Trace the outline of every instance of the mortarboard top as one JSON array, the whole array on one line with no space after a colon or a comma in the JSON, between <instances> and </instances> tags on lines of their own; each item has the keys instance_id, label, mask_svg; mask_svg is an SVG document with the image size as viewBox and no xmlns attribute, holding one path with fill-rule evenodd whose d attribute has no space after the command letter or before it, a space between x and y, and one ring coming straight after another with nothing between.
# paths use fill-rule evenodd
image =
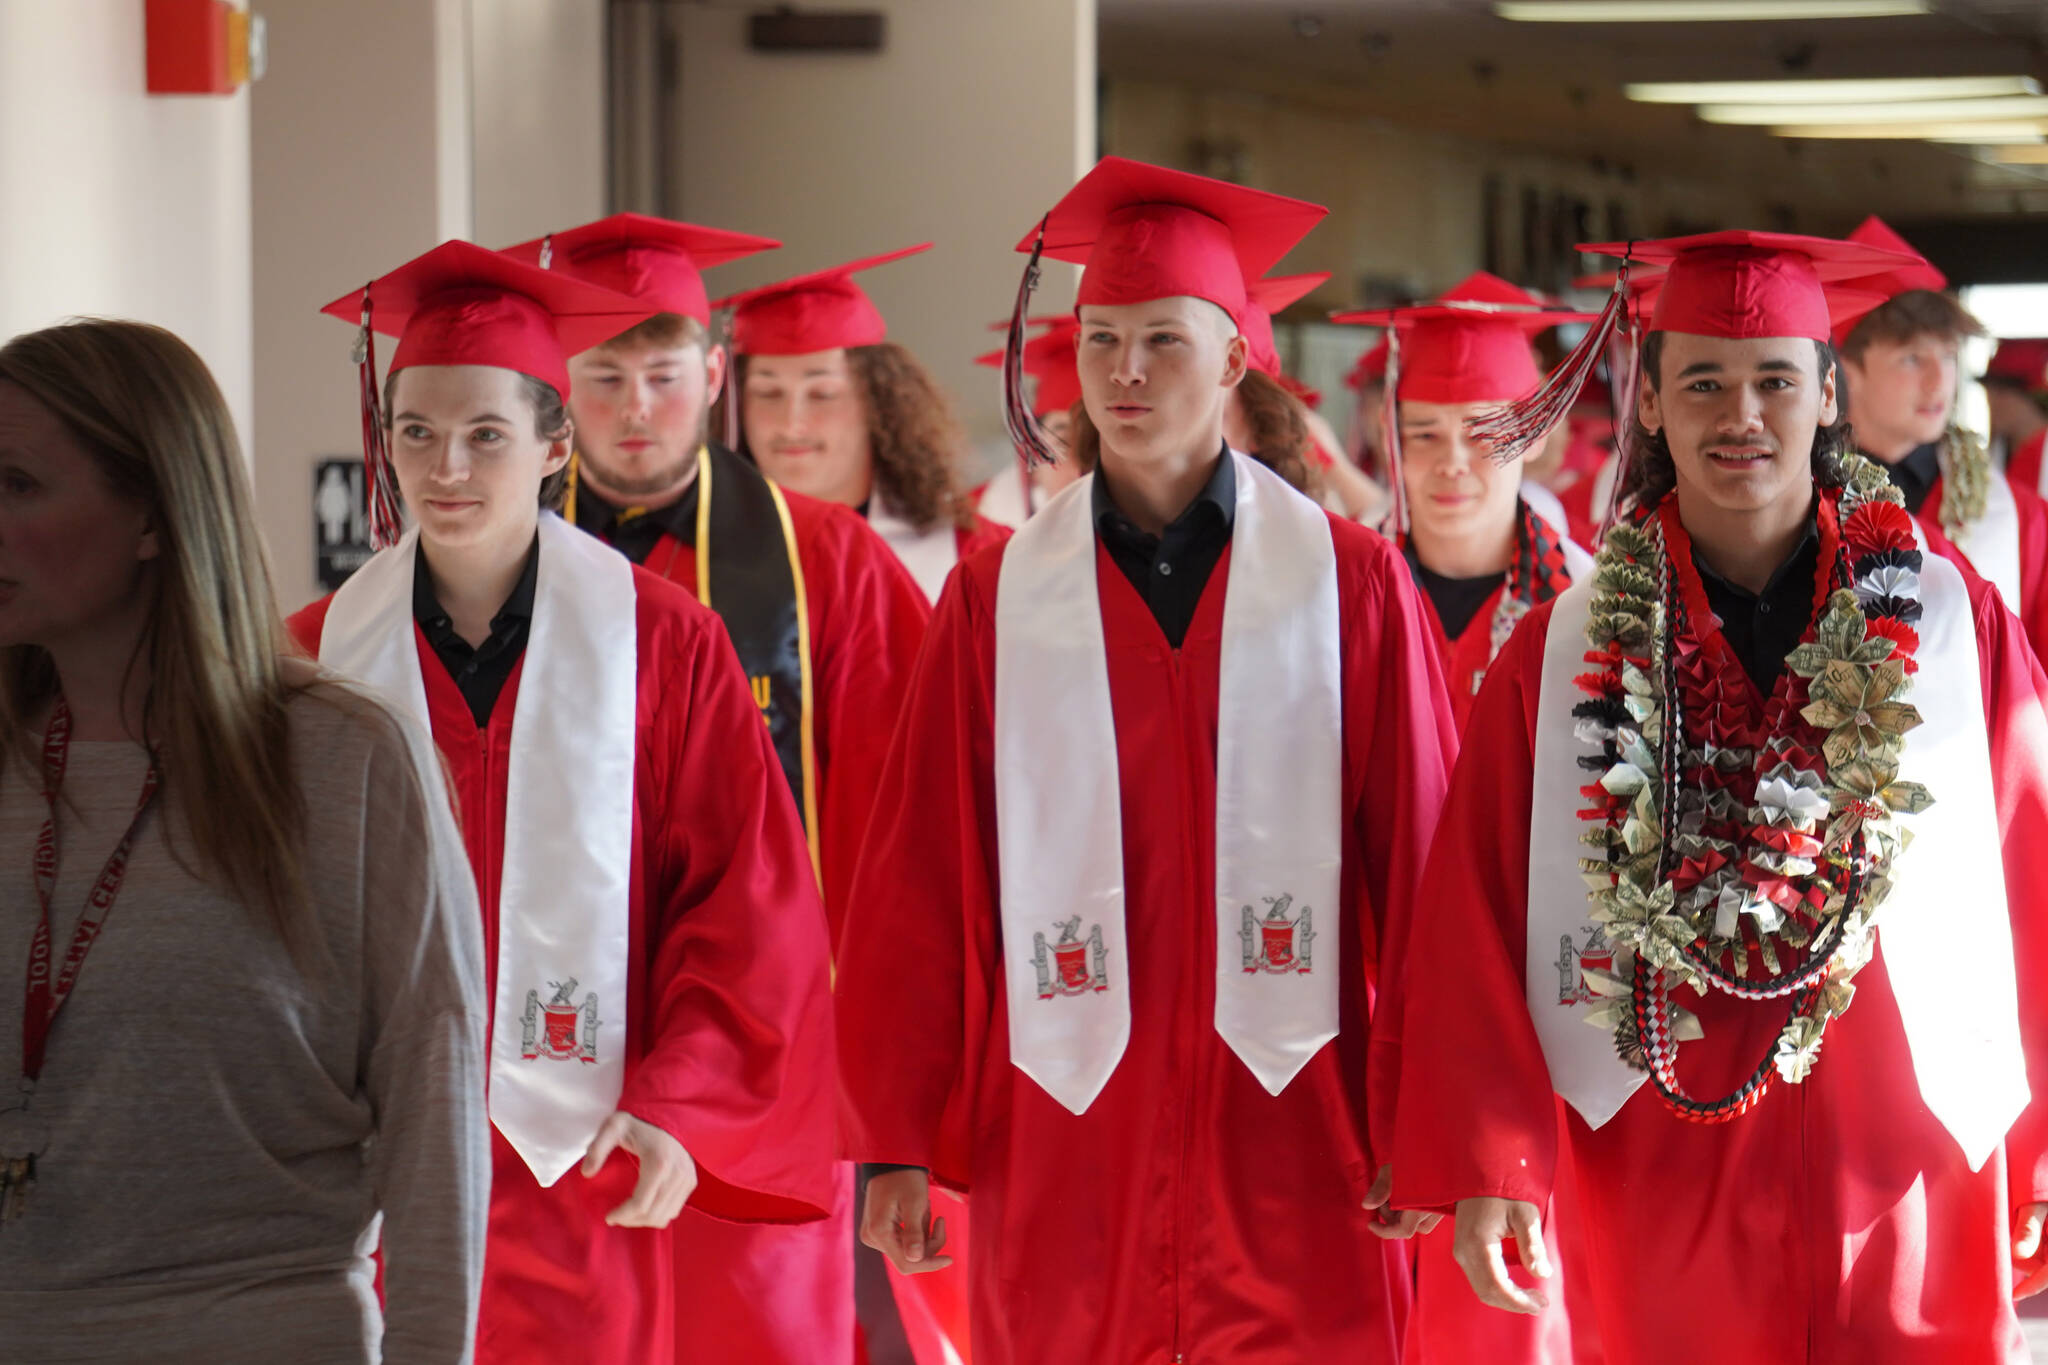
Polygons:
<instances>
[{"instance_id":1,"label":"mortarboard top","mask_svg":"<svg viewBox=\"0 0 2048 1365\"><path fill-rule=\"evenodd\" d=\"M518 371L546 382L565 398L569 392L567 357L610 338L652 315L653 309L628 297L557 272L545 271L459 239L447 242L322 308L322 312L352 323L362 322L367 291L373 330L399 339L388 372L421 365L488 365Z\"/></svg>"},{"instance_id":2,"label":"mortarboard top","mask_svg":"<svg viewBox=\"0 0 2048 1365\"><path fill-rule=\"evenodd\" d=\"M623 213L507 248L503 254L528 264L541 265L544 253L551 256L552 269L629 296L648 305L656 313L677 313L709 326L710 308L701 270L782 246L776 239L695 225L636 213Z\"/></svg>"},{"instance_id":3,"label":"mortarboard top","mask_svg":"<svg viewBox=\"0 0 2048 1365\"><path fill-rule=\"evenodd\" d=\"M1070 190L1016 249L1029 253L1041 244L1046 257L1085 265L1075 306L1129 304L1180 296L1198 297L1223 308L1242 329L1247 300L1246 281L1261 278L1326 215L1327 209L1311 203L1119 157L1106 157Z\"/></svg>"},{"instance_id":4,"label":"mortarboard top","mask_svg":"<svg viewBox=\"0 0 2048 1365\"><path fill-rule=\"evenodd\" d=\"M1667 268L1647 329L1726 338L1801 337L1828 342L1833 332L1825 286L1912 264L1913 255L1882 246L1786 233L1728 230L1659 240L1580 245L1581 252L1618 256Z\"/></svg>"},{"instance_id":5,"label":"mortarboard top","mask_svg":"<svg viewBox=\"0 0 2048 1365\"><path fill-rule=\"evenodd\" d=\"M1344 312L1332 316L1335 322L1390 327L1399 333L1397 399L1448 404L1513 402L1533 391L1542 380L1531 347L1532 337L1554 325L1594 321L1594 314L1550 306L1499 277L1480 270L1436 300L1418 305Z\"/></svg>"},{"instance_id":6,"label":"mortarboard top","mask_svg":"<svg viewBox=\"0 0 2048 1365\"><path fill-rule=\"evenodd\" d=\"M872 301L851 276L929 250L933 244L927 242L865 258L739 293L716 302L713 307L734 309L731 327L733 350L741 355L803 355L821 351L875 345L887 339L886 323Z\"/></svg>"},{"instance_id":7,"label":"mortarboard top","mask_svg":"<svg viewBox=\"0 0 2048 1365\"><path fill-rule=\"evenodd\" d=\"M1982 380L2012 380L2035 392L2048 391L2048 338L2010 338L1999 340Z\"/></svg>"}]
</instances>

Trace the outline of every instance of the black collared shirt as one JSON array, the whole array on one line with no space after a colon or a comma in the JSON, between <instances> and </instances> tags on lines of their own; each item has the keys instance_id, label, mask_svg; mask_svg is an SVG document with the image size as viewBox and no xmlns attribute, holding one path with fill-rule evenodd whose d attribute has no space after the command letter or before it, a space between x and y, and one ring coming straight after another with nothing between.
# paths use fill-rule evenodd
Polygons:
<instances>
[{"instance_id":1,"label":"black collared shirt","mask_svg":"<svg viewBox=\"0 0 2048 1365\"><path fill-rule=\"evenodd\" d=\"M1903 496L1906 510L1913 515L1918 516L1940 475L1938 444L1928 443L1917 447L1897 463L1885 466L1890 480Z\"/></svg>"},{"instance_id":2,"label":"black collared shirt","mask_svg":"<svg viewBox=\"0 0 2048 1365\"><path fill-rule=\"evenodd\" d=\"M664 535L672 537L685 546L694 546L700 481L694 478L681 497L664 507L650 510L634 509L621 510L595 492L585 483L579 482L576 493L575 520L578 527L613 546L635 564L643 564Z\"/></svg>"},{"instance_id":3,"label":"black collared shirt","mask_svg":"<svg viewBox=\"0 0 2048 1365\"><path fill-rule=\"evenodd\" d=\"M473 647L458 634L435 594L422 549L416 556L413 612L431 647L458 686L479 728L488 725L494 704L527 645L537 583L538 537L514 588L491 622L491 632L481 647Z\"/></svg>"},{"instance_id":4,"label":"black collared shirt","mask_svg":"<svg viewBox=\"0 0 2048 1365\"><path fill-rule=\"evenodd\" d=\"M1235 466L1226 448L1211 478L1189 506L1159 536L1142 531L1116 507L1100 474L1093 484L1092 503L1097 532L1115 563L1142 597L1171 645L1180 648L1209 578L1231 537L1236 503Z\"/></svg>"},{"instance_id":5,"label":"black collared shirt","mask_svg":"<svg viewBox=\"0 0 2048 1365\"><path fill-rule=\"evenodd\" d=\"M1479 611L1507 579L1505 571L1473 578L1451 578L1436 573L1421 563L1412 540L1404 552L1412 579L1429 599L1448 639L1455 641L1463 634Z\"/></svg>"},{"instance_id":6,"label":"black collared shirt","mask_svg":"<svg viewBox=\"0 0 2048 1365\"><path fill-rule=\"evenodd\" d=\"M1791 556L1774 571L1760 595L1720 577L1694 551L1693 562L1701 577L1709 604L1721 623L1721 631L1757 689L1767 697L1775 685L1787 656L1797 647L1808 626L1812 612L1819 548L1818 533L1812 521Z\"/></svg>"}]
</instances>

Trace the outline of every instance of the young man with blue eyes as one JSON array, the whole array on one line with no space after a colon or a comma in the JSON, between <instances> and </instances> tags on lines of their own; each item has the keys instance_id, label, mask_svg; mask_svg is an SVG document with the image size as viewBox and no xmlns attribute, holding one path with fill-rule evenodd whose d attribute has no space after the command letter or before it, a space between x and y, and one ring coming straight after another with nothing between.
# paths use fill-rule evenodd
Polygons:
<instances>
[{"instance_id":1,"label":"young man with blue eyes","mask_svg":"<svg viewBox=\"0 0 2048 1365\"><path fill-rule=\"evenodd\" d=\"M1385 1219L1378 1097L1368 1093L1368 1058L1383 1045L1371 1003L1382 946L1411 898L1451 752L1451 724L1422 608L1396 551L1369 530L1331 516L1223 438L1225 403L1246 369L1245 293L1323 214L1314 205L1111 157L1079 183L1045 221L1044 254L1081 262L1077 364L1082 394L1073 447L1094 470L1049 500L1008 543L967 557L942 596L890 762L846 927L838 991L851 1154L890 1166L869 1180L861 1234L905 1273L957 1273L931 1184L966 1191L976 1220L969 1283L976 1365L1049 1361L1398 1362L1412 1279L1409 1257L1389 1241L1414 1225Z\"/></svg>"}]
</instances>

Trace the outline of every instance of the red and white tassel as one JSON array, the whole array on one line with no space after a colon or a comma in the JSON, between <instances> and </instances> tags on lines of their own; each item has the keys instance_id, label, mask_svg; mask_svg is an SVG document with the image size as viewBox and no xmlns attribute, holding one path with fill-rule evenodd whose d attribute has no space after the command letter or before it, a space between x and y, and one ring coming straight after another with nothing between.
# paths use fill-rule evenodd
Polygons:
<instances>
[{"instance_id":1,"label":"red and white tassel","mask_svg":"<svg viewBox=\"0 0 2048 1365\"><path fill-rule=\"evenodd\" d=\"M403 513L395 472L389 451L382 400L377 379L372 322L371 288L367 284L363 292L360 327L354 357L358 365L368 512L373 550L394 545L403 533Z\"/></svg>"},{"instance_id":2,"label":"red and white tassel","mask_svg":"<svg viewBox=\"0 0 2048 1365\"><path fill-rule=\"evenodd\" d=\"M1471 419L1467 428L1474 437L1491 444L1494 461L1503 465L1518 459L1567 416L1583 386L1594 371L1611 334L1625 314L1628 306L1628 262L1624 260L1606 305L1581 342L1532 394L1515 402L1501 405Z\"/></svg>"},{"instance_id":3,"label":"red and white tassel","mask_svg":"<svg viewBox=\"0 0 2048 1365\"><path fill-rule=\"evenodd\" d=\"M1059 444L1038 420L1024 392L1025 370L1023 355L1030 301L1039 281L1043 240L1047 219L1042 219L1018 290L1007 335L1002 368L1003 408L1006 429L1022 463L1028 496L1030 470L1038 464L1056 464L1061 456Z\"/></svg>"}]
</instances>

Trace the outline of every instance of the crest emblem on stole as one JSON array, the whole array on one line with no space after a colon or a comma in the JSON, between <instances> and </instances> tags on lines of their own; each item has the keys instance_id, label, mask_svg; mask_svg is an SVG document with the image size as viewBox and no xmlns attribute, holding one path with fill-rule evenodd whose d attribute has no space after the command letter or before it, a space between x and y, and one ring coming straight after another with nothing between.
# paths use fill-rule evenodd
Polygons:
<instances>
[{"instance_id":1,"label":"crest emblem on stole","mask_svg":"<svg viewBox=\"0 0 2048 1365\"><path fill-rule=\"evenodd\" d=\"M1246 973L1305 974L1312 972L1314 932L1311 907L1303 906L1297 916L1289 918L1292 901L1291 892L1265 899L1268 911L1262 920L1249 904L1242 908L1241 944L1243 969Z\"/></svg>"},{"instance_id":2,"label":"crest emblem on stole","mask_svg":"<svg viewBox=\"0 0 2048 1365\"><path fill-rule=\"evenodd\" d=\"M587 993L579 1005L573 997L579 981L573 977L564 982L548 982L552 997L543 1003L538 990L529 990L522 1019L522 1059L576 1060L588 1063L597 1062L598 999L595 992ZM582 1025L580 1042L578 1036L579 1021Z\"/></svg>"},{"instance_id":3,"label":"crest emblem on stole","mask_svg":"<svg viewBox=\"0 0 2048 1365\"><path fill-rule=\"evenodd\" d=\"M1585 940L1582 945L1573 935L1560 935L1560 954L1555 964L1559 971L1559 1004L1563 1006L1588 1005L1598 1003L1600 997L1585 983L1584 972L1589 969L1611 974L1614 965L1613 948L1598 925L1585 925Z\"/></svg>"},{"instance_id":4,"label":"crest emblem on stole","mask_svg":"<svg viewBox=\"0 0 2048 1365\"><path fill-rule=\"evenodd\" d=\"M1078 915L1055 924L1059 940L1049 946L1043 932L1035 932L1033 960L1036 970L1038 999L1050 999L1058 995L1072 996L1107 990L1106 953L1101 926L1096 924L1085 941L1079 936L1082 920Z\"/></svg>"}]
</instances>

